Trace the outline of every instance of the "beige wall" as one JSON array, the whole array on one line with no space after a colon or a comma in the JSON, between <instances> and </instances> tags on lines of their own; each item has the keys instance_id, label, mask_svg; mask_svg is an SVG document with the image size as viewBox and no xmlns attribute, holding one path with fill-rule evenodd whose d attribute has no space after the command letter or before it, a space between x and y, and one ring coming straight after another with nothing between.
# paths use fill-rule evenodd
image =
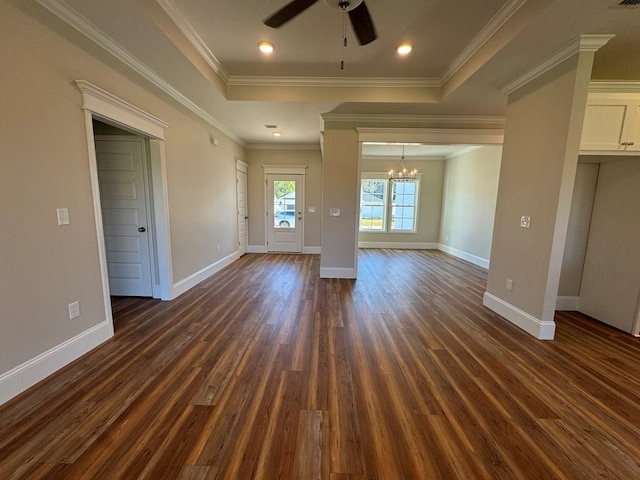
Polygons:
<instances>
[{"instance_id":1,"label":"beige wall","mask_svg":"<svg viewBox=\"0 0 640 480\"><path fill-rule=\"evenodd\" d=\"M323 204L321 211L322 230L321 277L334 277L355 278L357 266L357 240L359 205L360 150L357 131L353 129L328 129L323 134L322 193ZM340 216L331 216L329 211L334 208L340 209Z\"/></svg>"},{"instance_id":2,"label":"beige wall","mask_svg":"<svg viewBox=\"0 0 640 480\"><path fill-rule=\"evenodd\" d=\"M235 157L243 158L243 149L222 134L170 101L145 82L131 73L133 81L123 74L124 68L114 69L91 55L104 55L95 48L87 53L6 2L0 2L0 48L2 114L0 118L0 262L0 374L12 369L104 321L99 262L81 93L72 81L83 78L169 123L166 133L166 153L174 283L206 267L237 250L237 236L235 212ZM56 207L69 208L71 222L70 226L58 227L56 221ZM72 321L68 319L67 304L80 301L82 315ZM208 140L212 134L221 141L216 149ZM77 38L75 33L58 24L71 38Z\"/></svg>"},{"instance_id":3,"label":"beige wall","mask_svg":"<svg viewBox=\"0 0 640 480\"><path fill-rule=\"evenodd\" d=\"M407 159L408 168L416 168L422 173L420 183L418 218L418 233L377 233L359 232L359 242L404 243L420 244L429 243L437 243L439 234L442 200L444 169L444 160L440 159L419 160ZM361 173L381 173L385 174L397 166L398 158L388 157L390 158L363 158L361 162Z\"/></svg>"},{"instance_id":4,"label":"beige wall","mask_svg":"<svg viewBox=\"0 0 640 480\"><path fill-rule=\"evenodd\" d=\"M248 149L246 159L249 166L248 171L248 187L249 247L266 247L266 231L265 178L263 165L284 165L297 166L306 165L304 193L304 238L303 247L320 247L320 224L322 189L321 173L322 163L321 152L318 145L318 149L310 150L284 149L280 150L262 149ZM308 213L308 207L315 207L316 213Z\"/></svg>"},{"instance_id":5,"label":"beige wall","mask_svg":"<svg viewBox=\"0 0 640 480\"><path fill-rule=\"evenodd\" d=\"M488 261L490 257L502 148L501 146L483 146L468 153L446 160L442 221L440 235L440 243L475 257Z\"/></svg>"},{"instance_id":6,"label":"beige wall","mask_svg":"<svg viewBox=\"0 0 640 480\"><path fill-rule=\"evenodd\" d=\"M579 164L577 168L566 240L558 292L558 296L575 297L579 295L592 211L599 168L598 164Z\"/></svg>"},{"instance_id":7,"label":"beige wall","mask_svg":"<svg viewBox=\"0 0 640 480\"><path fill-rule=\"evenodd\" d=\"M509 96L490 267L485 304L489 300L493 308L499 308L513 323L530 325L530 333L539 334L543 330L552 337L554 313L572 193L593 54L581 53L564 62ZM520 228L519 222L522 215L531 216L531 229ZM507 291L506 280L513 279L513 291Z\"/></svg>"}]
</instances>

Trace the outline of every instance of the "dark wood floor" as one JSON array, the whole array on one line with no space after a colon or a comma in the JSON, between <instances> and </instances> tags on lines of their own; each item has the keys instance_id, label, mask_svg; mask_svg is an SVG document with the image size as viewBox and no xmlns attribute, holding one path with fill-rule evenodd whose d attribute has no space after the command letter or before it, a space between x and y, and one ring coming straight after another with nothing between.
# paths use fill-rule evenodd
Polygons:
<instances>
[{"instance_id":1,"label":"dark wood floor","mask_svg":"<svg viewBox=\"0 0 640 480\"><path fill-rule=\"evenodd\" d=\"M319 257L302 255L248 255L171 303L135 298L113 300L117 336L0 409L0 479L256 479L403 480L426 479L640 479L640 341L574 313L559 314L556 341L539 342L480 305L486 281L485 271L437 251L364 250L360 253L359 280L319 280Z\"/></svg>"}]
</instances>

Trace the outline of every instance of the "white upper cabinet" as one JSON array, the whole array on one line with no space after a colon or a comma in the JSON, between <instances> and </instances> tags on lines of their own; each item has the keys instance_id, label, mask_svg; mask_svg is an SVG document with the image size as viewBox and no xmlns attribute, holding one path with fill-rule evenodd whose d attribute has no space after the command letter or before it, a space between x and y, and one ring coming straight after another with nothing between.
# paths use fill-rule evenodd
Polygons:
<instances>
[{"instance_id":1,"label":"white upper cabinet","mask_svg":"<svg viewBox=\"0 0 640 480\"><path fill-rule=\"evenodd\" d=\"M581 151L616 152L622 153L627 152L640 152L640 96L629 94L590 94L588 99L581 140Z\"/></svg>"}]
</instances>

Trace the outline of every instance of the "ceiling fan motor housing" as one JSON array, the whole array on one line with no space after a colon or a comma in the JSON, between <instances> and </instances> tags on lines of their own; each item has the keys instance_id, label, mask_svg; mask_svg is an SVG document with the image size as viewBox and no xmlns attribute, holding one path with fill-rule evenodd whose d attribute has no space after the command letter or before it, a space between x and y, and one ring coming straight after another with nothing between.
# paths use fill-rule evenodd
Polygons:
<instances>
[{"instance_id":1,"label":"ceiling fan motor housing","mask_svg":"<svg viewBox=\"0 0 640 480\"><path fill-rule=\"evenodd\" d=\"M324 3L333 9L337 9L341 11L350 11L354 9L360 5L364 0L353 0L349 1L345 0L323 0Z\"/></svg>"}]
</instances>

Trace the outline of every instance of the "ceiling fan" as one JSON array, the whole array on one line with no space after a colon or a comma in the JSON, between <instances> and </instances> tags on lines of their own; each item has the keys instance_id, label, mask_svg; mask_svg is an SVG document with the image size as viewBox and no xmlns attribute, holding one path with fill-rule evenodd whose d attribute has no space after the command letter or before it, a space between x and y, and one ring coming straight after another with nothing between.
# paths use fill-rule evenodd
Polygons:
<instances>
[{"instance_id":1,"label":"ceiling fan","mask_svg":"<svg viewBox=\"0 0 640 480\"><path fill-rule=\"evenodd\" d=\"M337 7L340 11L348 13L351 24L360 44L365 45L372 42L378 37L371 16L364 0L322 0L328 5L333 8ZM269 17L264 20L264 24L273 28L278 28L286 23L319 1L317 0L293 0Z\"/></svg>"}]
</instances>

